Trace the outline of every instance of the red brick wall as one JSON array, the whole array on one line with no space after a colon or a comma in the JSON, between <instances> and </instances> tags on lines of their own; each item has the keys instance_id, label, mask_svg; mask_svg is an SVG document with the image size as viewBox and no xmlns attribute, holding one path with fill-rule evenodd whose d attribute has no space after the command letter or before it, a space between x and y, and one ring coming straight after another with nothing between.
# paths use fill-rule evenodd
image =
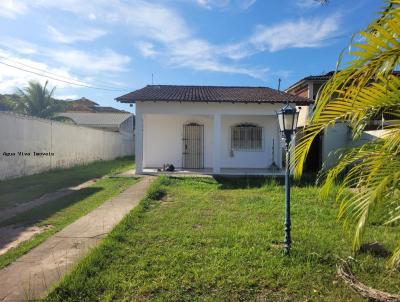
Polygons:
<instances>
[{"instance_id":1,"label":"red brick wall","mask_svg":"<svg viewBox=\"0 0 400 302\"><path fill-rule=\"evenodd\" d=\"M294 95L303 97L308 98L308 85L306 84L299 86L289 90L287 92Z\"/></svg>"}]
</instances>

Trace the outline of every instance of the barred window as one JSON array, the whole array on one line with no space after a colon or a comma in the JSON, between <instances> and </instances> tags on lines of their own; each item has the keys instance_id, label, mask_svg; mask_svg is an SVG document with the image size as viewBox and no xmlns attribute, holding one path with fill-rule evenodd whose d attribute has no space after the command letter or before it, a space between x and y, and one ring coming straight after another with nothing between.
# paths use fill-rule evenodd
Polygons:
<instances>
[{"instance_id":1,"label":"barred window","mask_svg":"<svg viewBox=\"0 0 400 302\"><path fill-rule=\"evenodd\" d=\"M262 127L257 126L252 124L240 124L231 127L231 149L238 151L262 151Z\"/></svg>"}]
</instances>

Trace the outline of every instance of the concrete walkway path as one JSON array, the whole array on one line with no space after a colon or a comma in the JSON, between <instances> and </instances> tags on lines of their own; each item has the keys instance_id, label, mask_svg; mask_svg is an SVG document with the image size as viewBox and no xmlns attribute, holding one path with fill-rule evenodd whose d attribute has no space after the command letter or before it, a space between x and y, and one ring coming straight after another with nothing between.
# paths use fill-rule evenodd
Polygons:
<instances>
[{"instance_id":1,"label":"concrete walkway path","mask_svg":"<svg viewBox=\"0 0 400 302\"><path fill-rule=\"evenodd\" d=\"M144 177L143 179L129 188L119 195L97 208L87 215L79 219L48 239L44 242L21 257L4 269L0 270L0 301L23 301L43 298L48 290L60 280L71 268L73 264L99 242L130 210L135 207L144 196L147 189L153 180L153 177Z\"/></svg>"}]
</instances>

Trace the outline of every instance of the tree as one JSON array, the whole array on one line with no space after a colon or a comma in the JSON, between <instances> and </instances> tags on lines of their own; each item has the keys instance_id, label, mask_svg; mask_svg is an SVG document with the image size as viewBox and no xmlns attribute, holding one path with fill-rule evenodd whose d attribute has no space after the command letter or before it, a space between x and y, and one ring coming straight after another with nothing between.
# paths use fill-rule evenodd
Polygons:
<instances>
[{"instance_id":1,"label":"tree","mask_svg":"<svg viewBox=\"0 0 400 302\"><path fill-rule=\"evenodd\" d=\"M400 62L400 0L389 0L381 12L378 19L374 20L367 29L359 33L358 42L352 42L348 54L351 58L346 67L339 71L342 59L339 59L337 70L334 75L324 86L317 96L316 106L308 125L303 131L295 152L293 160L296 167L295 173L297 177L301 176L304 161L313 141L320 132L340 121L345 122L353 129L352 138L355 140L360 137L366 125L372 118L380 113L390 113L395 119L385 126L386 133L382 138L345 151L336 166L321 175L323 184L322 191L323 195L327 193L335 181L339 181L339 190L336 197L340 204L338 217L353 229L354 234L353 245L354 251L360 247L363 234L370 220L372 214L378 215L383 223L390 226L400 222L400 217L400 103L400 78L394 73ZM392 265L399 263L400 255L400 242L391 259ZM350 193L348 187L356 188Z\"/></svg>"},{"instance_id":2,"label":"tree","mask_svg":"<svg viewBox=\"0 0 400 302\"><path fill-rule=\"evenodd\" d=\"M47 80L43 87L39 82L30 81L28 87L22 89L18 89L17 93L18 97L15 102L15 107L16 111L25 114L39 117L44 118L51 118L58 112L62 111L64 107L63 103L57 101L53 99L53 95L55 87L49 91L47 88L48 83Z\"/></svg>"},{"instance_id":3,"label":"tree","mask_svg":"<svg viewBox=\"0 0 400 302\"><path fill-rule=\"evenodd\" d=\"M0 95L0 111L15 111L16 109L16 104L15 100L11 97L7 95Z\"/></svg>"}]
</instances>

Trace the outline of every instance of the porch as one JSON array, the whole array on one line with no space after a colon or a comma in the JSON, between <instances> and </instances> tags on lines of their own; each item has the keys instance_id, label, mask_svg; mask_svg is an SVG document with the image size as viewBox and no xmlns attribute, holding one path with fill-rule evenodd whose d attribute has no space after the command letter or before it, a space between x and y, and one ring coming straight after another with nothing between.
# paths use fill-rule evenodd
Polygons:
<instances>
[{"instance_id":1,"label":"porch","mask_svg":"<svg viewBox=\"0 0 400 302\"><path fill-rule=\"evenodd\" d=\"M170 113L162 114L156 113L136 114L136 174L159 174L165 164L174 164L175 170L174 175L192 175L196 174L215 175L282 175L282 155L281 140L275 112L269 109L267 114L259 113L235 114L231 113L223 114L219 113L209 114L176 114Z\"/></svg>"}]
</instances>

